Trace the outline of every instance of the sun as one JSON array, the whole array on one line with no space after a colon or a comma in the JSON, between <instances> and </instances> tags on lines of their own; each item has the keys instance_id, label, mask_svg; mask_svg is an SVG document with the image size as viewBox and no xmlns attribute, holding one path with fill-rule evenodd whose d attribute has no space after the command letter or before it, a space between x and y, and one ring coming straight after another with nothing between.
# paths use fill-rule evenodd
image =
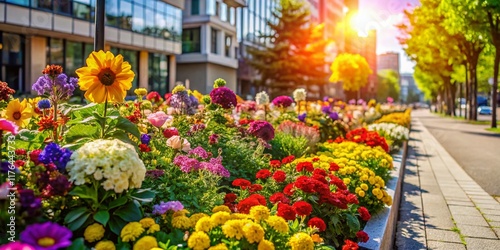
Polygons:
<instances>
[{"instance_id":1,"label":"sun","mask_svg":"<svg viewBox=\"0 0 500 250\"><path fill-rule=\"evenodd\" d=\"M369 13L365 11L361 11L352 15L350 19L350 27L357 32L360 37L367 37L368 35L368 31L373 28L373 22L372 15Z\"/></svg>"}]
</instances>

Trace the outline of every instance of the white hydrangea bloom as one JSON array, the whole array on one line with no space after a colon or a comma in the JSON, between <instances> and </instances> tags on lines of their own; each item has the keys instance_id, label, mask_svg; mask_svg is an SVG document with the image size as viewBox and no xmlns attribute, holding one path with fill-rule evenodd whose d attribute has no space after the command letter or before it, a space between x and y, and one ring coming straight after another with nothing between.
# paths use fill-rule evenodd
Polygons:
<instances>
[{"instance_id":1,"label":"white hydrangea bloom","mask_svg":"<svg viewBox=\"0 0 500 250\"><path fill-rule=\"evenodd\" d=\"M305 101L306 99L307 93L305 89L303 88L297 88L293 93L293 97L295 101L296 102Z\"/></svg>"},{"instance_id":2,"label":"white hydrangea bloom","mask_svg":"<svg viewBox=\"0 0 500 250\"><path fill-rule=\"evenodd\" d=\"M257 105L265 105L269 104L269 95L264 91L263 91L256 94L256 101Z\"/></svg>"},{"instance_id":3,"label":"white hydrangea bloom","mask_svg":"<svg viewBox=\"0 0 500 250\"><path fill-rule=\"evenodd\" d=\"M409 129L403 126L397 124L391 123L379 123L377 124L372 124L368 126L368 129L372 131L376 131L380 134L393 140L401 141L408 140L409 138Z\"/></svg>"},{"instance_id":4,"label":"white hydrangea bloom","mask_svg":"<svg viewBox=\"0 0 500 250\"><path fill-rule=\"evenodd\" d=\"M67 169L70 177L70 181L73 181L75 185L81 185L89 183L93 180L99 181L105 190L113 190L117 193L121 193L130 188L140 188L145 177L146 169L143 163L133 146L116 139L112 140L105 140L99 139L85 144L72 154L70 162L68 162Z\"/></svg>"}]
</instances>

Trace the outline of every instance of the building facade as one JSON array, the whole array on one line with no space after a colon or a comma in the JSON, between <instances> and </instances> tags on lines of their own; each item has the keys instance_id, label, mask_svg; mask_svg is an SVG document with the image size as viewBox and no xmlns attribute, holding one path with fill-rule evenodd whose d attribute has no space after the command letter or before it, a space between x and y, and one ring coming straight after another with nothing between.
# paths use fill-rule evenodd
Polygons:
<instances>
[{"instance_id":1,"label":"building facade","mask_svg":"<svg viewBox=\"0 0 500 250\"><path fill-rule=\"evenodd\" d=\"M237 80L237 70L238 66L237 53L238 45L236 35L236 14L239 8L245 5L245 0L189 0L185 2L185 8L183 13L182 54L177 56L177 80L186 83L191 89L196 89L202 93L209 93L213 87L213 82L218 78L224 78L227 82L227 87L236 90Z\"/></svg>"},{"instance_id":2,"label":"building facade","mask_svg":"<svg viewBox=\"0 0 500 250\"><path fill-rule=\"evenodd\" d=\"M401 101L404 103L408 103L423 102L424 100L424 96L417 86L412 73L403 73L401 74L400 75L400 93Z\"/></svg>"},{"instance_id":3,"label":"building facade","mask_svg":"<svg viewBox=\"0 0 500 250\"><path fill-rule=\"evenodd\" d=\"M19 93L30 93L32 84L36 81L44 67L48 64L57 64L62 65L66 73L73 76L76 69L85 65L85 60L93 49L95 0L0 0L0 39L2 55L0 61L0 79L6 82ZM181 54L182 11L184 0L106 0L106 13L105 44L106 50L122 54L125 60L130 62L136 74L132 90L137 87L143 87L165 93L174 85L176 78L176 54Z\"/></svg>"},{"instance_id":4,"label":"building facade","mask_svg":"<svg viewBox=\"0 0 500 250\"><path fill-rule=\"evenodd\" d=\"M388 53L381 54L377 56L377 71L385 70L390 69L388 70L393 70L399 74L400 72L400 66L399 53L395 52L386 52Z\"/></svg>"}]
</instances>

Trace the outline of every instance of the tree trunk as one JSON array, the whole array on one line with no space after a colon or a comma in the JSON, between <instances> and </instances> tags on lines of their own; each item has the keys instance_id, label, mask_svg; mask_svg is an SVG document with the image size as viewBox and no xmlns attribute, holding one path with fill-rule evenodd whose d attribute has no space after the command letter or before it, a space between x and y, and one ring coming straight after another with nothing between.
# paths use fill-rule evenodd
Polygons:
<instances>
[{"instance_id":1,"label":"tree trunk","mask_svg":"<svg viewBox=\"0 0 500 250\"><path fill-rule=\"evenodd\" d=\"M500 43L496 43L498 44L495 44L495 49L494 70L493 80L492 95L491 99L492 113L491 128L496 128L497 126L497 111L496 113L497 105L497 99L498 93L497 95L498 85L498 78L500 59Z\"/></svg>"}]
</instances>

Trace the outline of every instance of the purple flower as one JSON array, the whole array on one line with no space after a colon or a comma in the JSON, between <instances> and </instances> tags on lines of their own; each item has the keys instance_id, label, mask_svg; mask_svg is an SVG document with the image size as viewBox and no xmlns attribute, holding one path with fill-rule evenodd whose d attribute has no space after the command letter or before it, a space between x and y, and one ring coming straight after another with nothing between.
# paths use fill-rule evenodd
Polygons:
<instances>
[{"instance_id":1,"label":"purple flower","mask_svg":"<svg viewBox=\"0 0 500 250\"><path fill-rule=\"evenodd\" d=\"M358 105L361 105L365 103L366 102L362 99L359 99L357 102Z\"/></svg>"},{"instance_id":2,"label":"purple flower","mask_svg":"<svg viewBox=\"0 0 500 250\"><path fill-rule=\"evenodd\" d=\"M321 109L324 114L330 114L331 111L331 107L329 106L323 106L322 109Z\"/></svg>"},{"instance_id":3,"label":"purple flower","mask_svg":"<svg viewBox=\"0 0 500 250\"><path fill-rule=\"evenodd\" d=\"M148 134L142 134L140 140L141 138L141 143L144 144L149 145L151 138L152 137Z\"/></svg>"},{"instance_id":4,"label":"purple flower","mask_svg":"<svg viewBox=\"0 0 500 250\"><path fill-rule=\"evenodd\" d=\"M5 162L1 162L0 167L0 173L9 173L7 172L12 171L16 173L19 173L19 169L13 164L12 165L8 162L4 161Z\"/></svg>"},{"instance_id":5,"label":"purple flower","mask_svg":"<svg viewBox=\"0 0 500 250\"><path fill-rule=\"evenodd\" d=\"M22 210L27 211L29 215L34 215L41 207L41 199L36 197L33 190L29 189L18 190L19 195L19 199L21 206Z\"/></svg>"},{"instance_id":6,"label":"purple flower","mask_svg":"<svg viewBox=\"0 0 500 250\"><path fill-rule=\"evenodd\" d=\"M328 95L327 97L326 95L323 99L324 102L327 102L329 99Z\"/></svg>"},{"instance_id":7,"label":"purple flower","mask_svg":"<svg viewBox=\"0 0 500 250\"><path fill-rule=\"evenodd\" d=\"M250 123L247 132L252 135L265 141L269 141L273 139L274 137L274 127L269 123L270 122L257 120Z\"/></svg>"},{"instance_id":8,"label":"purple flower","mask_svg":"<svg viewBox=\"0 0 500 250\"><path fill-rule=\"evenodd\" d=\"M50 100L46 99L44 99L40 100L37 104L38 108L41 110L45 109L49 109L51 106Z\"/></svg>"},{"instance_id":9,"label":"purple flower","mask_svg":"<svg viewBox=\"0 0 500 250\"><path fill-rule=\"evenodd\" d=\"M198 156L200 158L205 159L209 158L209 154L203 147L199 146L189 151L188 153L190 156L193 155Z\"/></svg>"},{"instance_id":10,"label":"purple flower","mask_svg":"<svg viewBox=\"0 0 500 250\"><path fill-rule=\"evenodd\" d=\"M20 235L20 240L25 243L29 244L33 246L37 249L44 250L55 250L67 247L71 245L71 241L72 233L69 229L58 224L53 222L49 222L33 224L26 227L26 228Z\"/></svg>"},{"instance_id":11,"label":"purple flower","mask_svg":"<svg viewBox=\"0 0 500 250\"><path fill-rule=\"evenodd\" d=\"M305 121L307 114L308 113L303 113L299 115L298 116L299 121L304 122L305 122Z\"/></svg>"},{"instance_id":12,"label":"purple flower","mask_svg":"<svg viewBox=\"0 0 500 250\"><path fill-rule=\"evenodd\" d=\"M69 161L72 153L69 149L63 148L61 148L58 144L54 143L49 143L40 154L38 158L39 161L45 164L53 163L57 168L60 172L64 172L67 164Z\"/></svg>"},{"instance_id":13,"label":"purple flower","mask_svg":"<svg viewBox=\"0 0 500 250\"><path fill-rule=\"evenodd\" d=\"M351 99L348 103L350 105L355 105L356 104L356 100L355 99Z\"/></svg>"},{"instance_id":14,"label":"purple flower","mask_svg":"<svg viewBox=\"0 0 500 250\"><path fill-rule=\"evenodd\" d=\"M230 89L226 87L220 87L213 89L210 93L210 95L212 103L220 105L222 108L227 109L231 108L236 107L237 103L237 99L235 93Z\"/></svg>"},{"instance_id":15,"label":"purple flower","mask_svg":"<svg viewBox=\"0 0 500 250\"><path fill-rule=\"evenodd\" d=\"M163 201L159 203L161 204L154 205L153 208L153 214L157 215L161 215L166 213L170 210L174 211L174 212L182 210L184 207L182 203L178 201L174 201L164 202Z\"/></svg>"},{"instance_id":16,"label":"purple flower","mask_svg":"<svg viewBox=\"0 0 500 250\"><path fill-rule=\"evenodd\" d=\"M14 241L16 242L11 242L8 244L1 246L0 245L0 250L34 250L36 249L32 246L28 244L22 243L18 241Z\"/></svg>"},{"instance_id":17,"label":"purple flower","mask_svg":"<svg viewBox=\"0 0 500 250\"><path fill-rule=\"evenodd\" d=\"M338 113L334 111L335 112L331 112L329 115L330 119L334 120L338 120L339 118L339 117Z\"/></svg>"},{"instance_id":18,"label":"purple flower","mask_svg":"<svg viewBox=\"0 0 500 250\"><path fill-rule=\"evenodd\" d=\"M196 113L198 106L198 100L193 96L189 96L187 92L188 91L180 91L176 93L171 95L170 100L170 106L176 109L178 109L185 113L189 115L192 115Z\"/></svg>"},{"instance_id":19,"label":"purple flower","mask_svg":"<svg viewBox=\"0 0 500 250\"><path fill-rule=\"evenodd\" d=\"M178 155L174 158L173 163L176 165L180 167L181 171L188 173L194 170L198 170L200 167L200 163L198 160L187 157L189 156L182 155Z\"/></svg>"},{"instance_id":20,"label":"purple flower","mask_svg":"<svg viewBox=\"0 0 500 250\"><path fill-rule=\"evenodd\" d=\"M70 77L68 82L68 76L65 74L59 74L53 81L49 75L44 75L38 78L38 80L33 84L32 89L40 95L48 94L57 101L61 100L65 100L72 96L75 89L78 85L78 78Z\"/></svg>"},{"instance_id":21,"label":"purple flower","mask_svg":"<svg viewBox=\"0 0 500 250\"><path fill-rule=\"evenodd\" d=\"M153 169L155 170L147 170L146 173L146 177L148 177L152 179L157 179L165 174L165 171L163 170L157 169Z\"/></svg>"},{"instance_id":22,"label":"purple flower","mask_svg":"<svg viewBox=\"0 0 500 250\"><path fill-rule=\"evenodd\" d=\"M205 124L194 124L190 129L189 133L190 131L190 133L194 133L202 130L206 128Z\"/></svg>"},{"instance_id":23,"label":"purple flower","mask_svg":"<svg viewBox=\"0 0 500 250\"><path fill-rule=\"evenodd\" d=\"M204 169L209 171L214 174L224 177L228 178L230 177L230 173L222 164L222 158L220 155L219 157L210 159L210 161L208 162L202 162L201 165L201 169Z\"/></svg>"},{"instance_id":24,"label":"purple flower","mask_svg":"<svg viewBox=\"0 0 500 250\"><path fill-rule=\"evenodd\" d=\"M291 97L287 96L279 96L274 99L273 100L272 102L274 106L285 108L289 107L293 103L293 99Z\"/></svg>"},{"instance_id":25,"label":"purple flower","mask_svg":"<svg viewBox=\"0 0 500 250\"><path fill-rule=\"evenodd\" d=\"M69 190L71 187L71 182L69 182L67 176L60 174L62 175L59 175L55 178L51 178L48 182L48 184L46 188L45 195L50 196L62 196L66 194Z\"/></svg>"},{"instance_id":26,"label":"purple flower","mask_svg":"<svg viewBox=\"0 0 500 250\"><path fill-rule=\"evenodd\" d=\"M209 136L209 143L210 145L217 144L218 142L218 138L220 137L216 134L213 134Z\"/></svg>"}]
</instances>

